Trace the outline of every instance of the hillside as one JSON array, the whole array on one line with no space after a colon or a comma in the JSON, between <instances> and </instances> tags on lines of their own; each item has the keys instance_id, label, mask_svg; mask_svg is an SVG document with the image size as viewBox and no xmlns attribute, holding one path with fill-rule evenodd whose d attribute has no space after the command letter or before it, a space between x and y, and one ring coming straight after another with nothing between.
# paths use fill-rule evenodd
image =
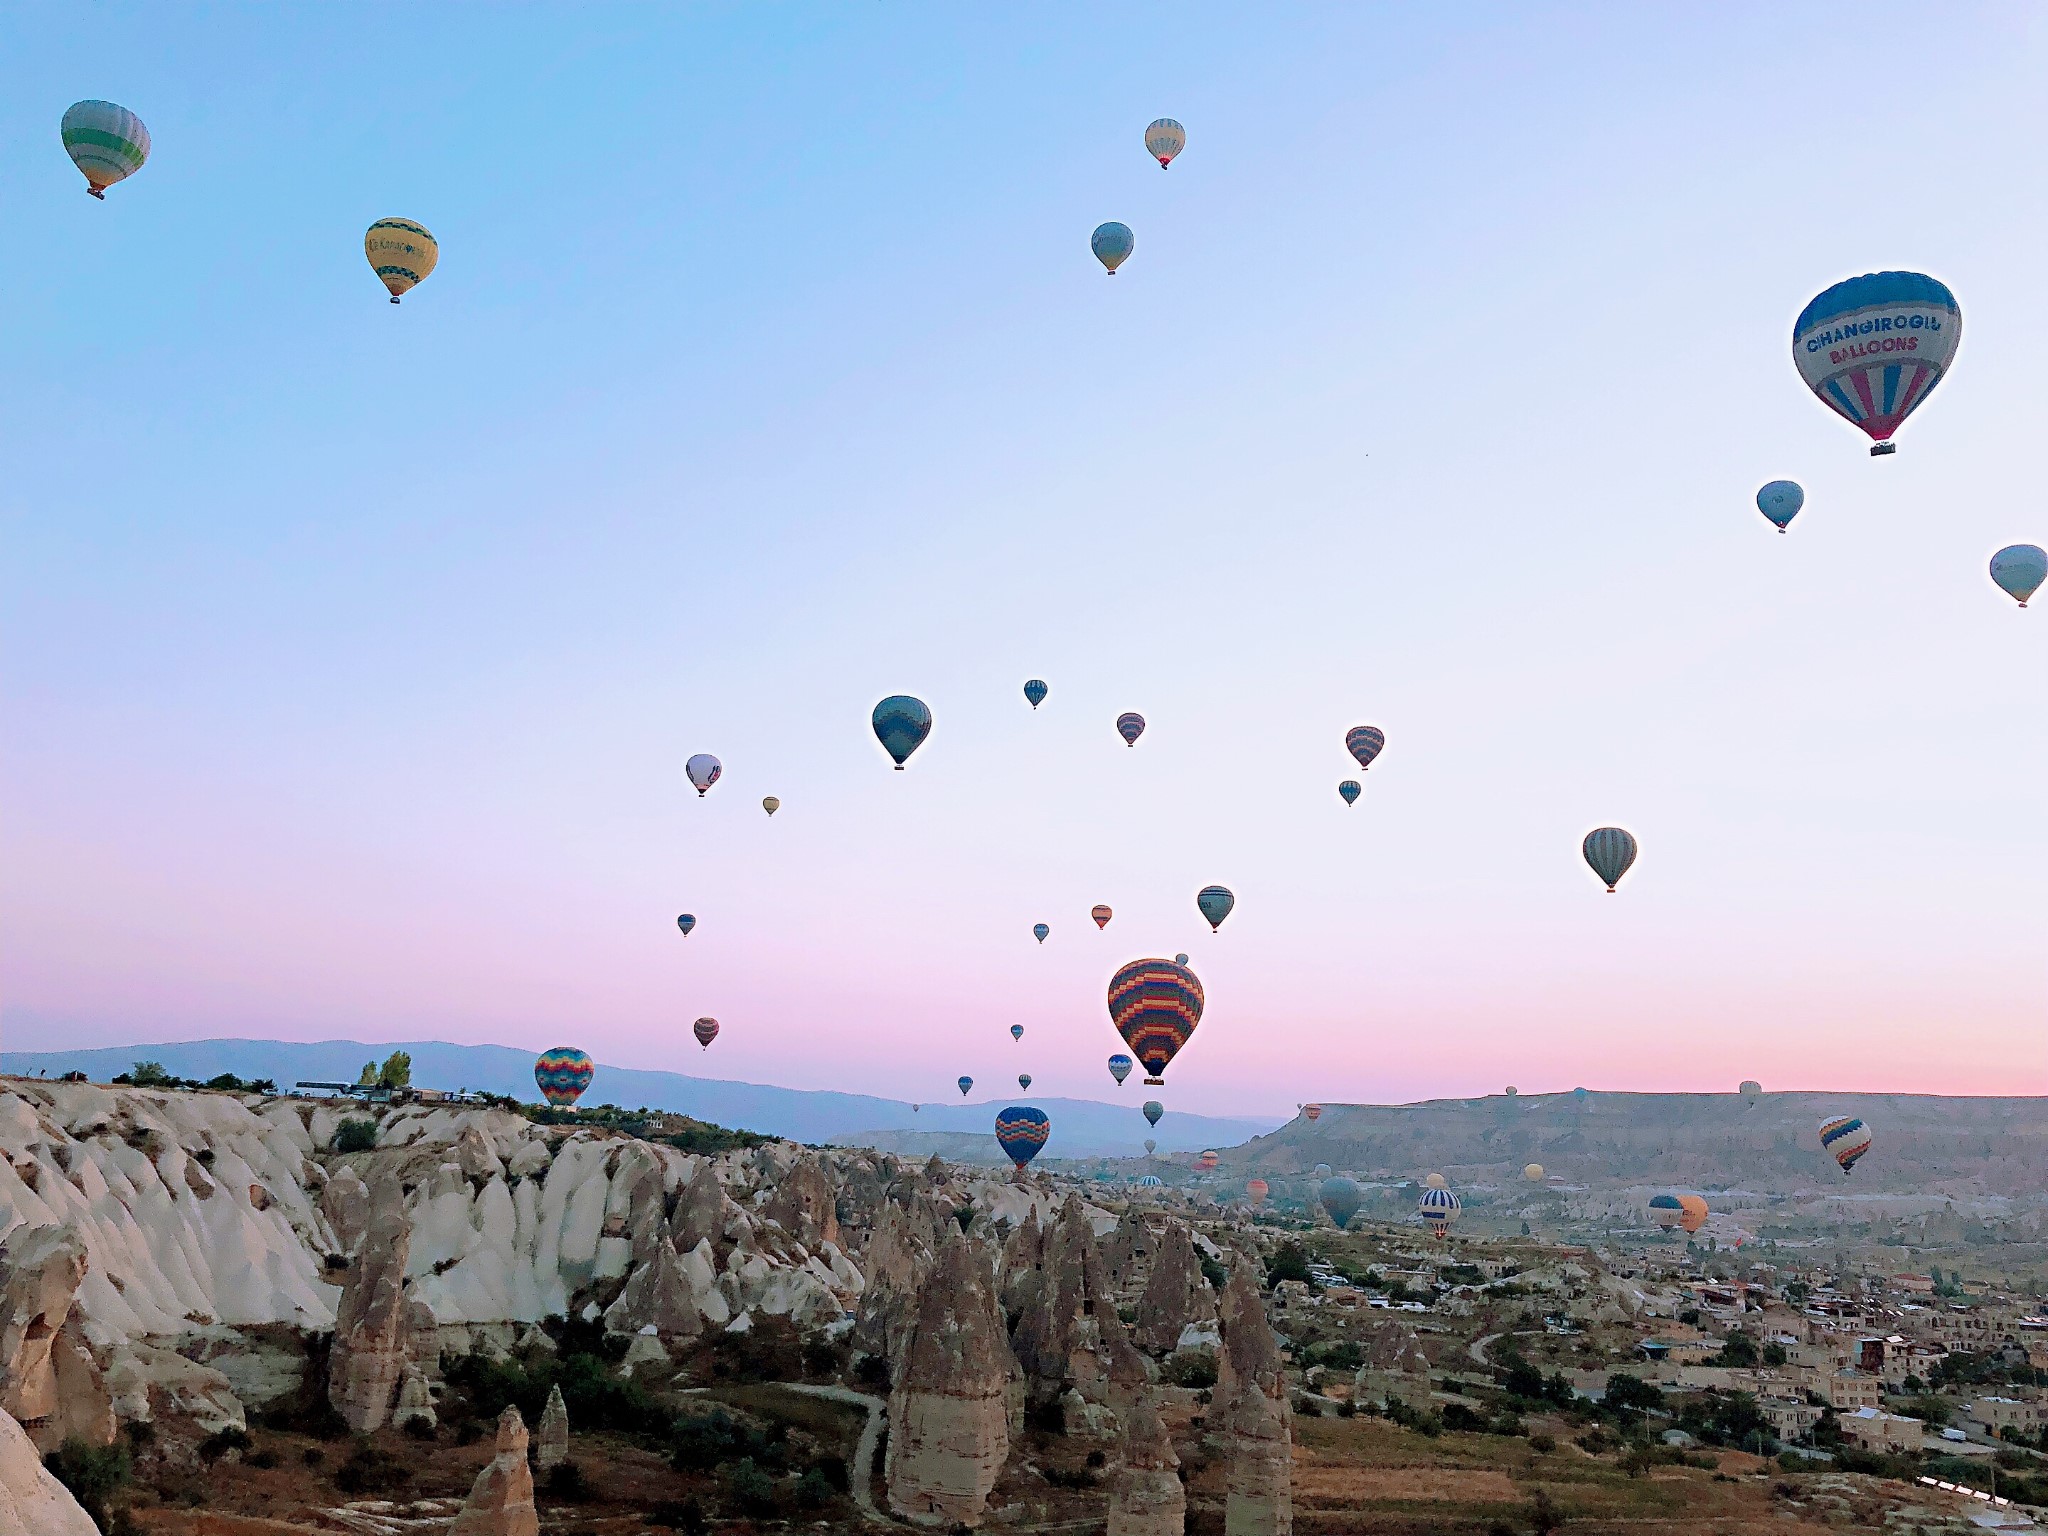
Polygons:
<instances>
[{"instance_id":1,"label":"hillside","mask_svg":"<svg viewBox=\"0 0 2048 1536\"><path fill-rule=\"evenodd\" d=\"M0 1051L0 1071L30 1077L82 1071L94 1082L106 1082L140 1059L156 1060L174 1075L202 1081L225 1072L247 1079L271 1078L283 1089L300 1080L354 1081L363 1063L400 1048L412 1056L414 1082L421 1087L479 1089L535 1102L531 1051L499 1045L459 1045L435 1041L368 1043L344 1040L305 1043L238 1039L221 1039L64 1051ZM600 1064L588 1101L673 1111L718 1124L806 1142L864 1144L887 1132L948 1132L989 1137L994 1110L1012 1098L912 1104L868 1095L793 1089ZM1148 1136L1167 1152L1235 1145L1275 1124L1272 1117L1222 1117L1170 1113L1156 1129L1145 1126L1136 1089L1126 1103L1047 1098L1032 1099L1054 1120L1052 1156L1140 1156Z\"/></svg>"}]
</instances>

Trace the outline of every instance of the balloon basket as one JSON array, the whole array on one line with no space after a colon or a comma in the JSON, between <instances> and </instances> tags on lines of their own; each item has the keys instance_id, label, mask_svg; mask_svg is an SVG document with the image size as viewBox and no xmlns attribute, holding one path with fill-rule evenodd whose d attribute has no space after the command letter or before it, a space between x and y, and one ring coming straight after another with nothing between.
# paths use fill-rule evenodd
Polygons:
<instances>
[{"instance_id":1,"label":"balloon basket","mask_svg":"<svg viewBox=\"0 0 2048 1536\"><path fill-rule=\"evenodd\" d=\"M87 190L89 195L96 199L104 201L105 197L105 192L104 188L88 186Z\"/></svg>"},{"instance_id":2,"label":"balloon basket","mask_svg":"<svg viewBox=\"0 0 2048 1536\"><path fill-rule=\"evenodd\" d=\"M1163 1079L1156 1077L1147 1077L1143 1079L1144 1085L1157 1086L1163 1086Z\"/></svg>"},{"instance_id":3,"label":"balloon basket","mask_svg":"<svg viewBox=\"0 0 2048 1536\"><path fill-rule=\"evenodd\" d=\"M1897 450L1896 443L1882 442L1873 445L1870 451L1871 456L1882 456L1895 454Z\"/></svg>"}]
</instances>

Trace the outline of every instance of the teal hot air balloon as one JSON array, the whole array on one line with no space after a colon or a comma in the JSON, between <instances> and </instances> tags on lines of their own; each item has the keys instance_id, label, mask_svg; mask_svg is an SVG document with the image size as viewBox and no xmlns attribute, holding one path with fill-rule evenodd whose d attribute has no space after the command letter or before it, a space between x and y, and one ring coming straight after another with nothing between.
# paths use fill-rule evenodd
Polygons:
<instances>
[{"instance_id":1,"label":"teal hot air balloon","mask_svg":"<svg viewBox=\"0 0 2048 1536\"><path fill-rule=\"evenodd\" d=\"M1119 222L1111 221L1098 226L1091 237L1091 249L1110 275L1114 276L1118 267L1131 255L1134 248L1134 236L1129 227Z\"/></svg>"},{"instance_id":2,"label":"teal hot air balloon","mask_svg":"<svg viewBox=\"0 0 2048 1536\"><path fill-rule=\"evenodd\" d=\"M1148 1157L1156 1152L1157 1142L1148 1138L1144 1143L1144 1147Z\"/></svg>"},{"instance_id":3,"label":"teal hot air balloon","mask_svg":"<svg viewBox=\"0 0 2048 1536\"><path fill-rule=\"evenodd\" d=\"M2048 577L2048 555L2040 547L2030 544L2018 544L2001 549L1990 559L1989 570L1993 582L2017 601L2020 608L2026 608L2029 599Z\"/></svg>"},{"instance_id":4,"label":"teal hot air balloon","mask_svg":"<svg viewBox=\"0 0 2048 1536\"><path fill-rule=\"evenodd\" d=\"M1122 1053L1116 1053L1109 1056L1107 1063L1109 1072L1120 1088L1132 1070L1134 1065L1132 1057Z\"/></svg>"},{"instance_id":5,"label":"teal hot air balloon","mask_svg":"<svg viewBox=\"0 0 2048 1536\"><path fill-rule=\"evenodd\" d=\"M1042 703L1049 693L1048 685L1041 679L1030 679L1023 686L1024 695L1034 711Z\"/></svg>"},{"instance_id":6,"label":"teal hot air balloon","mask_svg":"<svg viewBox=\"0 0 2048 1536\"><path fill-rule=\"evenodd\" d=\"M1017 1078L1017 1081L1021 1091L1028 1091L1033 1079L1031 1074L1027 1073L1020 1073Z\"/></svg>"},{"instance_id":7,"label":"teal hot air balloon","mask_svg":"<svg viewBox=\"0 0 2048 1536\"><path fill-rule=\"evenodd\" d=\"M963 1075L957 1079L957 1087L964 1098L970 1091L973 1085L973 1078Z\"/></svg>"},{"instance_id":8,"label":"teal hot air balloon","mask_svg":"<svg viewBox=\"0 0 2048 1536\"><path fill-rule=\"evenodd\" d=\"M694 914L682 913L677 916L677 924L683 936L688 936L697 924L697 919Z\"/></svg>"},{"instance_id":9,"label":"teal hot air balloon","mask_svg":"<svg viewBox=\"0 0 2048 1536\"><path fill-rule=\"evenodd\" d=\"M1340 1230L1346 1228L1362 1206L1362 1192L1359 1185L1349 1177L1339 1175L1325 1179L1318 1191L1320 1203Z\"/></svg>"},{"instance_id":10,"label":"teal hot air balloon","mask_svg":"<svg viewBox=\"0 0 2048 1536\"><path fill-rule=\"evenodd\" d=\"M150 153L151 139L141 120L125 108L103 100L90 99L74 103L63 115L59 130L65 150L88 182L88 194L103 200L107 188L140 170Z\"/></svg>"},{"instance_id":11,"label":"teal hot air balloon","mask_svg":"<svg viewBox=\"0 0 2048 1536\"><path fill-rule=\"evenodd\" d=\"M1014 1041L1020 1041L1024 1033L1024 1027L1020 1024L1014 1024L1009 1028Z\"/></svg>"},{"instance_id":12,"label":"teal hot air balloon","mask_svg":"<svg viewBox=\"0 0 2048 1536\"><path fill-rule=\"evenodd\" d=\"M1587 863L1605 884L1608 892L1613 894L1619 881L1631 867L1637 856L1638 848L1635 838L1626 830L1616 827L1602 827L1588 833L1581 848Z\"/></svg>"},{"instance_id":13,"label":"teal hot air balloon","mask_svg":"<svg viewBox=\"0 0 2048 1536\"><path fill-rule=\"evenodd\" d=\"M1049 935L1050 930L1048 924L1040 922L1035 924L1032 931L1038 943L1043 944Z\"/></svg>"},{"instance_id":14,"label":"teal hot air balloon","mask_svg":"<svg viewBox=\"0 0 2048 1536\"><path fill-rule=\"evenodd\" d=\"M996 1117L995 1134L1002 1151L1010 1157L1020 1171L1043 1149L1049 1139L1050 1129L1049 1118L1038 1108L1027 1106L1010 1106L1000 1111Z\"/></svg>"},{"instance_id":15,"label":"teal hot air balloon","mask_svg":"<svg viewBox=\"0 0 2048 1536\"><path fill-rule=\"evenodd\" d=\"M1142 1107L1142 1113L1149 1123L1155 1127L1163 1116L1164 1112L1163 1106L1158 1100L1146 1100Z\"/></svg>"},{"instance_id":16,"label":"teal hot air balloon","mask_svg":"<svg viewBox=\"0 0 2048 1536\"><path fill-rule=\"evenodd\" d=\"M922 701L910 696L898 695L883 699L873 709L872 724L875 735L892 758L897 771L902 771L909 756L924 742L932 729L932 717L929 709Z\"/></svg>"},{"instance_id":17,"label":"teal hot air balloon","mask_svg":"<svg viewBox=\"0 0 2048 1536\"><path fill-rule=\"evenodd\" d=\"M1340 796L1348 806L1355 805L1362 792L1362 786L1358 781L1349 779L1339 782L1338 791Z\"/></svg>"},{"instance_id":18,"label":"teal hot air balloon","mask_svg":"<svg viewBox=\"0 0 2048 1536\"><path fill-rule=\"evenodd\" d=\"M1189 963L1189 956L1185 953L1177 953L1175 957L1175 963L1184 966Z\"/></svg>"},{"instance_id":19,"label":"teal hot air balloon","mask_svg":"<svg viewBox=\"0 0 2048 1536\"><path fill-rule=\"evenodd\" d=\"M1211 924L1212 932L1219 930L1221 924L1233 910L1235 902L1234 893L1224 886L1212 884L1203 888L1196 896L1196 904L1202 917Z\"/></svg>"},{"instance_id":20,"label":"teal hot air balloon","mask_svg":"<svg viewBox=\"0 0 2048 1536\"><path fill-rule=\"evenodd\" d=\"M587 1088L594 1074L594 1064L587 1053L572 1047L556 1047L541 1053L535 1061L534 1076L539 1090L550 1105L559 1108L572 1108Z\"/></svg>"},{"instance_id":21,"label":"teal hot air balloon","mask_svg":"<svg viewBox=\"0 0 2048 1536\"><path fill-rule=\"evenodd\" d=\"M1756 496L1756 504L1761 513L1776 526L1780 533L1786 532L1789 524L1803 507L1805 495L1802 487L1795 482L1787 480L1775 480L1761 487Z\"/></svg>"}]
</instances>

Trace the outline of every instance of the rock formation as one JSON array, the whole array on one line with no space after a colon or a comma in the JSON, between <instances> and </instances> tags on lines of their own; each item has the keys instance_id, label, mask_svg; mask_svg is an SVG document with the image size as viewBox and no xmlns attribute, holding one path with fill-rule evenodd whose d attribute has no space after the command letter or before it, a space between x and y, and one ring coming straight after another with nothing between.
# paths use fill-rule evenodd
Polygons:
<instances>
[{"instance_id":1,"label":"rock formation","mask_svg":"<svg viewBox=\"0 0 2048 1536\"><path fill-rule=\"evenodd\" d=\"M1136 1305L1133 1328L1139 1346L1155 1354L1167 1354L1178 1348L1186 1328L1215 1321L1217 1313L1215 1294L1203 1273L1190 1229L1183 1221L1171 1221L1160 1235L1145 1288Z\"/></svg>"},{"instance_id":2,"label":"rock formation","mask_svg":"<svg viewBox=\"0 0 2048 1536\"><path fill-rule=\"evenodd\" d=\"M890 1399L886 1475L888 1504L895 1512L923 1524L977 1526L1009 1452L1007 1390L1014 1367L1000 1314L985 1267L965 1238L956 1234L943 1248L923 1286Z\"/></svg>"},{"instance_id":3,"label":"rock formation","mask_svg":"<svg viewBox=\"0 0 2048 1536\"><path fill-rule=\"evenodd\" d=\"M332 1231L337 1252L347 1255L355 1251L367 1230L370 1212L370 1191L356 1170L344 1165L327 1180L320 1194L320 1208Z\"/></svg>"},{"instance_id":4,"label":"rock formation","mask_svg":"<svg viewBox=\"0 0 2048 1536\"><path fill-rule=\"evenodd\" d=\"M1219 1309L1223 1343L1209 1424L1222 1440L1227 1464L1226 1536L1289 1536L1292 1530L1291 1489L1291 1423L1286 1381L1278 1342L1266 1318L1256 1281L1256 1259L1239 1255L1232 1264Z\"/></svg>"},{"instance_id":5,"label":"rock formation","mask_svg":"<svg viewBox=\"0 0 2048 1536\"><path fill-rule=\"evenodd\" d=\"M1052 1228L1045 1234L1037 1285L1019 1284L1020 1308L1011 1346L1026 1377L1028 1403L1041 1404L1074 1391L1082 1404L1099 1406L1109 1402L1113 1360L1119 1351L1130 1351L1105 1265L1090 1222L1077 1197L1070 1197ZM1106 1431L1107 1422L1077 1423L1069 1417L1068 1432Z\"/></svg>"},{"instance_id":6,"label":"rock formation","mask_svg":"<svg viewBox=\"0 0 2048 1536\"><path fill-rule=\"evenodd\" d=\"M52 1354L60 1332L68 1321L88 1267L85 1247L77 1233L54 1226L16 1227L0 1246L0 1409L18 1420L40 1420L55 1413L59 1405L57 1373Z\"/></svg>"},{"instance_id":7,"label":"rock formation","mask_svg":"<svg viewBox=\"0 0 2048 1536\"><path fill-rule=\"evenodd\" d=\"M528 1434L516 1407L509 1407L499 1416L495 1457L479 1474L469 1495L449 1531L449 1536L540 1536L531 1470L528 1464Z\"/></svg>"},{"instance_id":8,"label":"rock formation","mask_svg":"<svg viewBox=\"0 0 2048 1536\"><path fill-rule=\"evenodd\" d=\"M534 1463L538 1470L545 1472L567 1460L569 1452L569 1420L559 1384L552 1386L537 1429Z\"/></svg>"},{"instance_id":9,"label":"rock formation","mask_svg":"<svg viewBox=\"0 0 2048 1536\"><path fill-rule=\"evenodd\" d=\"M1178 1473L1179 1461L1148 1389L1140 1386L1120 1409L1124 1433L1121 1460L1111 1479L1106 1536L1181 1536L1186 1527L1186 1496Z\"/></svg>"},{"instance_id":10,"label":"rock formation","mask_svg":"<svg viewBox=\"0 0 2048 1536\"><path fill-rule=\"evenodd\" d=\"M1384 1407L1396 1399L1422 1408L1430 1404L1430 1366L1413 1329L1391 1322L1374 1329L1365 1341L1365 1358L1353 1381L1353 1401Z\"/></svg>"},{"instance_id":11,"label":"rock formation","mask_svg":"<svg viewBox=\"0 0 2048 1536\"><path fill-rule=\"evenodd\" d=\"M702 1160L685 1187L672 1219L676 1243L679 1248L690 1249L707 1240L715 1248L724 1241L726 1196L713 1161L707 1158Z\"/></svg>"},{"instance_id":12,"label":"rock formation","mask_svg":"<svg viewBox=\"0 0 2048 1536\"><path fill-rule=\"evenodd\" d=\"M608 1332L627 1334L651 1333L663 1339L693 1339L703 1332L704 1320L689 1267L669 1242L658 1242L651 1257L639 1266L603 1317Z\"/></svg>"},{"instance_id":13,"label":"rock formation","mask_svg":"<svg viewBox=\"0 0 2048 1536\"><path fill-rule=\"evenodd\" d=\"M913 1237L908 1220L899 1206L886 1205L875 1223L862 1261L866 1279L853 1335L856 1346L889 1361L893 1368L915 1313L920 1282L930 1263L930 1253Z\"/></svg>"},{"instance_id":14,"label":"rock formation","mask_svg":"<svg viewBox=\"0 0 2048 1536\"><path fill-rule=\"evenodd\" d=\"M360 1251L349 1273L337 1311L329 1369L329 1400L356 1433L365 1433L382 1427L389 1419L405 1371L410 1362L410 1318L404 1286L412 1229L397 1181L381 1179L372 1194L372 1214Z\"/></svg>"},{"instance_id":15,"label":"rock formation","mask_svg":"<svg viewBox=\"0 0 2048 1536\"><path fill-rule=\"evenodd\" d=\"M0 1410L0 1536L99 1536L97 1524L47 1469L25 1432L10 1414Z\"/></svg>"},{"instance_id":16,"label":"rock formation","mask_svg":"<svg viewBox=\"0 0 2048 1536\"><path fill-rule=\"evenodd\" d=\"M402 1429L415 1422L431 1429L437 1426L438 1418L427 1377L417 1366L408 1364L402 1374L396 1405L391 1416L391 1423Z\"/></svg>"},{"instance_id":17,"label":"rock formation","mask_svg":"<svg viewBox=\"0 0 2048 1536\"><path fill-rule=\"evenodd\" d=\"M814 1155L804 1154L778 1181L764 1214L814 1253L826 1243L838 1244L841 1236L836 1214L834 1190Z\"/></svg>"}]
</instances>

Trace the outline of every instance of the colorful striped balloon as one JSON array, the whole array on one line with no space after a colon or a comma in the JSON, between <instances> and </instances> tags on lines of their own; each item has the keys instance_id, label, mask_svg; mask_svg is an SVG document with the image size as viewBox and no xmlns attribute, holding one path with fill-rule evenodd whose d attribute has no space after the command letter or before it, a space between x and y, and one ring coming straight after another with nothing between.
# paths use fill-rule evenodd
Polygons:
<instances>
[{"instance_id":1,"label":"colorful striped balloon","mask_svg":"<svg viewBox=\"0 0 2048 1536\"><path fill-rule=\"evenodd\" d=\"M1117 970L1108 987L1107 1004L1111 1019L1130 1051L1146 1069L1148 1084L1160 1084L1165 1068L1196 1031L1206 1002L1199 979L1184 963L1150 958L1134 961Z\"/></svg>"},{"instance_id":2,"label":"colorful striped balloon","mask_svg":"<svg viewBox=\"0 0 2048 1536\"><path fill-rule=\"evenodd\" d=\"M719 1022L714 1018L708 1016L697 1018L692 1027L693 1033L701 1046L707 1049L720 1032Z\"/></svg>"},{"instance_id":3,"label":"colorful striped balloon","mask_svg":"<svg viewBox=\"0 0 2048 1536\"><path fill-rule=\"evenodd\" d=\"M1852 1116L1830 1118L1819 1125L1819 1137L1822 1148L1834 1156L1846 1176L1852 1172L1854 1166L1870 1149L1872 1138L1871 1132L1860 1118Z\"/></svg>"},{"instance_id":4,"label":"colorful striped balloon","mask_svg":"<svg viewBox=\"0 0 2048 1536\"><path fill-rule=\"evenodd\" d=\"M1614 893L1617 883L1628 871L1637 857L1638 848L1635 838L1626 830L1616 827L1603 827L1590 832L1583 841L1582 852L1587 863L1605 884L1609 893Z\"/></svg>"},{"instance_id":5,"label":"colorful striped balloon","mask_svg":"<svg viewBox=\"0 0 2048 1536\"><path fill-rule=\"evenodd\" d=\"M1925 274L1898 271L1867 274L1835 284L1812 299L1796 319L1792 341L1795 364L1804 382L1827 406L1873 439L1872 455L1896 452L1891 436L1942 380L1960 345L1960 309L1952 293L1941 282Z\"/></svg>"},{"instance_id":6,"label":"colorful striped balloon","mask_svg":"<svg viewBox=\"0 0 2048 1536\"><path fill-rule=\"evenodd\" d=\"M1043 1149L1049 1139L1050 1129L1049 1118L1038 1108L1026 1106L1010 1106L998 1112L995 1122L995 1133L999 1146L1020 1171Z\"/></svg>"},{"instance_id":7,"label":"colorful striped balloon","mask_svg":"<svg viewBox=\"0 0 2048 1536\"><path fill-rule=\"evenodd\" d=\"M1367 769L1384 748L1386 739L1384 731L1374 726L1356 726L1347 731L1345 738L1346 748L1359 764L1362 771Z\"/></svg>"},{"instance_id":8,"label":"colorful striped balloon","mask_svg":"<svg viewBox=\"0 0 2048 1536\"><path fill-rule=\"evenodd\" d=\"M1442 1239L1447 1235L1449 1228L1457 1219L1461 1210L1461 1201L1455 1193L1446 1188L1427 1188L1423 1193L1418 1203L1421 1216L1436 1237Z\"/></svg>"},{"instance_id":9,"label":"colorful striped balloon","mask_svg":"<svg viewBox=\"0 0 2048 1536\"><path fill-rule=\"evenodd\" d=\"M1259 1178L1252 1178L1246 1182L1246 1194L1255 1205L1264 1203L1270 1192L1270 1186L1267 1180Z\"/></svg>"},{"instance_id":10,"label":"colorful striped balloon","mask_svg":"<svg viewBox=\"0 0 2048 1536\"><path fill-rule=\"evenodd\" d=\"M1135 712L1125 712L1119 716L1116 722L1116 729L1128 746L1133 746L1146 729L1146 722L1143 716Z\"/></svg>"},{"instance_id":11,"label":"colorful striped balloon","mask_svg":"<svg viewBox=\"0 0 2048 1536\"><path fill-rule=\"evenodd\" d=\"M872 713L872 727L876 736L893 760L896 771L903 771L906 760L927 738L932 728L932 716L928 707L916 697L899 695L885 698L876 705Z\"/></svg>"},{"instance_id":12,"label":"colorful striped balloon","mask_svg":"<svg viewBox=\"0 0 2048 1536\"><path fill-rule=\"evenodd\" d=\"M438 244L430 232L417 222L401 218L379 219L369 227L365 237L366 256L375 273L387 289L392 304L398 304L402 295L430 276L438 262Z\"/></svg>"},{"instance_id":13,"label":"colorful striped balloon","mask_svg":"<svg viewBox=\"0 0 2048 1536\"><path fill-rule=\"evenodd\" d=\"M151 146L149 133L139 118L123 107L105 100L89 99L75 103L64 113L60 127L62 142L71 160L88 181L88 194L104 201L105 189L135 173L147 160Z\"/></svg>"},{"instance_id":14,"label":"colorful striped balloon","mask_svg":"<svg viewBox=\"0 0 2048 1536\"><path fill-rule=\"evenodd\" d=\"M1113 909L1106 904L1098 904L1091 908L1091 917L1095 922L1099 930L1105 928L1113 915Z\"/></svg>"},{"instance_id":15,"label":"colorful striped balloon","mask_svg":"<svg viewBox=\"0 0 2048 1536\"><path fill-rule=\"evenodd\" d=\"M534 1073L537 1086L549 1104L559 1108L572 1108L590 1084L594 1073L594 1063L587 1053L574 1047L557 1047L544 1052L535 1060Z\"/></svg>"}]
</instances>

